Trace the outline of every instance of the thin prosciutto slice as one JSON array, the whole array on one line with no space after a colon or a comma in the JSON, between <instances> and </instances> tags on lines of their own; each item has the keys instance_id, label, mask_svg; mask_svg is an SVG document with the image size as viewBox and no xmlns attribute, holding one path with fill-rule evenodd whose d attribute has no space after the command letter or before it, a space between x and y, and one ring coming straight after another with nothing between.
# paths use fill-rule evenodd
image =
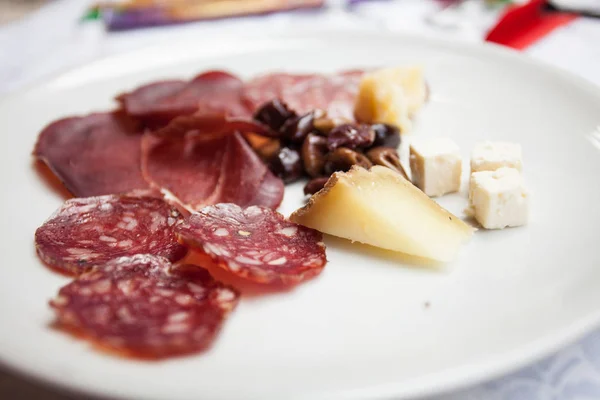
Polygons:
<instances>
[{"instance_id":1,"label":"thin prosciutto slice","mask_svg":"<svg viewBox=\"0 0 600 400\"><path fill-rule=\"evenodd\" d=\"M148 126L156 127L163 126L173 119L179 116L192 114L198 111L205 113L224 113L231 116L246 117L251 113L241 100L243 83L238 77L223 71L208 71L197 76L190 81L178 80L172 80L152 83L140 87L131 92L122 94L116 98L121 104L124 111L130 116L142 121Z\"/></svg>"},{"instance_id":2,"label":"thin prosciutto slice","mask_svg":"<svg viewBox=\"0 0 600 400\"><path fill-rule=\"evenodd\" d=\"M149 186L142 176L140 168L141 158L140 146L142 135L139 126L124 115L116 112L90 114L86 116L65 118L52 123L41 132L33 152L34 156L45 163L75 197L85 197L127 192L137 189L145 189Z\"/></svg>"},{"instance_id":3,"label":"thin prosciutto slice","mask_svg":"<svg viewBox=\"0 0 600 400\"><path fill-rule=\"evenodd\" d=\"M153 187L166 191L177 198L180 203L189 210L198 210L207 205L228 202L244 207L255 205L277 208L282 201L284 188L282 181L274 176L252 150L239 133L218 136L202 135L197 132L191 131L184 136L172 137L160 137L150 134L145 135L142 144L142 172L145 178Z\"/></svg>"},{"instance_id":4,"label":"thin prosciutto slice","mask_svg":"<svg viewBox=\"0 0 600 400\"><path fill-rule=\"evenodd\" d=\"M349 70L328 75L318 74L293 74L273 73L256 77L245 84L243 92L243 100L249 109L256 110L263 104L276 98L280 99L291 109L301 115L317 109L325 110L329 117L353 120L353 110L355 98L358 92L358 87L364 71L360 70Z\"/></svg>"}]
</instances>

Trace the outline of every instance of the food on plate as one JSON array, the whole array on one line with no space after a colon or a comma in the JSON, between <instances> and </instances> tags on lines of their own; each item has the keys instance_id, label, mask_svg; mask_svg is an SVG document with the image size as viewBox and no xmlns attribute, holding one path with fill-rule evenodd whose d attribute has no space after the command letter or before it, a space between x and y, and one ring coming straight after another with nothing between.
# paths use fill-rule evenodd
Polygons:
<instances>
[{"instance_id":1,"label":"food on plate","mask_svg":"<svg viewBox=\"0 0 600 400\"><path fill-rule=\"evenodd\" d=\"M397 150L393 148L382 146L378 147L374 147L366 153L367 158L371 161L373 165L378 165L386 167L391 169L402 175L405 179L409 179L405 169L400 160L400 157Z\"/></svg>"},{"instance_id":2,"label":"food on plate","mask_svg":"<svg viewBox=\"0 0 600 400\"><path fill-rule=\"evenodd\" d=\"M506 227L515 227L527 224L529 216L529 193L525 187L523 178L518 170L514 168L502 167L492 171L483 171L475 172L471 175L470 182L468 214L474 217L481 226L487 229L502 229Z\"/></svg>"},{"instance_id":3,"label":"food on plate","mask_svg":"<svg viewBox=\"0 0 600 400\"><path fill-rule=\"evenodd\" d=\"M199 352L209 348L220 330L226 317L235 307L239 298L238 291L214 280L206 270L193 266L174 266L165 258L145 254L116 258L83 274L59 290L58 295L49 302L55 312L58 327L76 335L87 339L99 347L123 355L145 358L162 358Z\"/></svg>"},{"instance_id":4,"label":"food on plate","mask_svg":"<svg viewBox=\"0 0 600 400\"><path fill-rule=\"evenodd\" d=\"M209 71L200 74L190 81L176 80L158 82L145 85L138 88L131 92L121 94L117 98L128 115L139 120L152 127L164 125L177 116L192 114L199 111L203 113L224 113L230 116L245 117L249 116L250 112L242 102L241 96L244 83L237 77L225 71Z\"/></svg>"},{"instance_id":5,"label":"food on plate","mask_svg":"<svg viewBox=\"0 0 600 400\"><path fill-rule=\"evenodd\" d=\"M252 110L257 110L260 106L273 100L278 99L285 103L288 107L299 115L303 115L318 110L324 111L329 118L338 118L353 119L353 111L354 99L358 91L358 84L363 74L363 70L350 70L331 74L299 74L273 73L260 76L251 80L244 85L243 96L246 105Z\"/></svg>"},{"instance_id":6,"label":"food on plate","mask_svg":"<svg viewBox=\"0 0 600 400\"><path fill-rule=\"evenodd\" d=\"M365 168L370 168L372 164L368 157L361 153L347 148L339 148L327 154L325 161L324 170L326 175L330 175L337 171L346 172L356 165Z\"/></svg>"},{"instance_id":7,"label":"food on plate","mask_svg":"<svg viewBox=\"0 0 600 400\"><path fill-rule=\"evenodd\" d=\"M333 172L349 170L354 164L369 167L373 163L366 154L375 148L388 147L390 156L393 152L400 162L396 149L400 143L399 130L391 125L383 124L362 124L342 119L331 119L316 110L300 117L280 100L276 99L262 105L254 114L255 120L277 133L274 141L255 144L254 149L268 165L271 171L287 183L293 182L307 175L316 179L330 176ZM377 164L392 167L392 162L378 158ZM310 192L314 189L313 185L305 191ZM383 154L383 150L371 154ZM396 165L393 169L400 170L400 166Z\"/></svg>"},{"instance_id":8,"label":"food on plate","mask_svg":"<svg viewBox=\"0 0 600 400\"><path fill-rule=\"evenodd\" d=\"M275 283L294 284L319 274L326 264L325 248L320 232L288 221L279 213L268 208L255 206L246 208L233 204L218 204L206 207L186 218L183 223L177 227L176 233L182 243L210 258L215 265L228 271L237 276L260 283Z\"/></svg>"},{"instance_id":9,"label":"food on plate","mask_svg":"<svg viewBox=\"0 0 600 400\"><path fill-rule=\"evenodd\" d=\"M413 183L426 194L432 197L441 196L448 193L460 191L462 168L462 161L458 145L450 139L446 138L431 138L429 139L417 139L412 141L410 147L410 164Z\"/></svg>"},{"instance_id":10,"label":"food on plate","mask_svg":"<svg viewBox=\"0 0 600 400\"><path fill-rule=\"evenodd\" d=\"M502 167L514 168L521 172L522 168L522 150L519 144L507 142L493 142L487 141L476 145L472 152L471 159L471 172L484 171L493 171Z\"/></svg>"},{"instance_id":11,"label":"food on plate","mask_svg":"<svg viewBox=\"0 0 600 400\"><path fill-rule=\"evenodd\" d=\"M428 198L460 190L462 163L458 146L451 139L415 139L409 148L413 183L400 155L401 133L410 132L413 117L427 100L428 92L421 67L401 67L370 71L352 70L329 74L266 74L245 82L225 71L207 71L190 80L173 80L151 83L119 96L120 110L62 119L47 126L40 134L33 153L48 166L76 198L68 200L35 232L35 247L42 260L54 269L76 277L51 302L59 327L118 354L148 358L161 358L199 352L208 348L240 296L236 290L214 280L203 267L218 267L241 279L261 284L294 285L320 274L327 263L323 233L385 249L442 262L451 261L476 230ZM517 143L485 142L473 149L468 211L487 230L526 224L529 197L521 176L521 148ZM284 185L308 177L303 194L311 196L307 205L294 212L289 220L275 210L283 200ZM197 267L182 262L189 248L195 252Z\"/></svg>"},{"instance_id":12,"label":"food on plate","mask_svg":"<svg viewBox=\"0 0 600 400\"><path fill-rule=\"evenodd\" d=\"M179 244L174 235L174 229L182 220L180 213L161 199L148 192L140 192L124 195L108 195L67 200L35 233L35 243L37 252L42 260L52 267L68 274L78 275L97 265L101 265L116 257L127 256L138 254L151 254L164 257L171 261L177 261L183 258L187 252L186 248Z\"/></svg>"},{"instance_id":13,"label":"food on plate","mask_svg":"<svg viewBox=\"0 0 600 400\"><path fill-rule=\"evenodd\" d=\"M238 132L229 135L213 138L206 138L201 135L188 135L176 139L151 135L144 136L143 143L142 171L144 176L154 187L172 195L185 207L190 210L197 210L207 205L225 202L232 202L243 206L260 205L277 209L282 200L284 187L282 181L273 176L269 170L249 146Z\"/></svg>"},{"instance_id":14,"label":"food on plate","mask_svg":"<svg viewBox=\"0 0 600 400\"><path fill-rule=\"evenodd\" d=\"M319 178L314 178L309 181L305 186L303 190L304 194L307 195L312 195L319 191L325 187L325 185L329 179L329 177L317 177Z\"/></svg>"},{"instance_id":15,"label":"food on plate","mask_svg":"<svg viewBox=\"0 0 600 400\"><path fill-rule=\"evenodd\" d=\"M141 151L140 143L142 137L139 125L119 112L89 114L83 117L74 117L62 119L50 124L40 133L32 155L46 164L74 196L84 197L126 192L137 189L145 189L149 186L142 176L140 169Z\"/></svg>"},{"instance_id":16,"label":"food on plate","mask_svg":"<svg viewBox=\"0 0 600 400\"><path fill-rule=\"evenodd\" d=\"M268 126L263 125L253 120L236 117L231 117L224 113L213 113L199 112L194 114L178 116L170 121L166 126L155 129L151 133L155 136L176 139L192 134L195 136L200 136L204 139L209 139L223 137L238 132L248 135L258 136L267 139L275 135Z\"/></svg>"},{"instance_id":17,"label":"food on plate","mask_svg":"<svg viewBox=\"0 0 600 400\"><path fill-rule=\"evenodd\" d=\"M375 70L364 74L360 82L358 93L355 100L354 115L358 121L368 123L385 123L398 127L401 133L407 133L411 131L412 127L411 119L427 100L427 86L425 82L422 69L418 67L398 67Z\"/></svg>"},{"instance_id":18,"label":"food on plate","mask_svg":"<svg viewBox=\"0 0 600 400\"><path fill-rule=\"evenodd\" d=\"M440 206L399 174L383 166L374 166L369 170L356 166L346 173L336 172L328 181L324 189L314 195L304 207L294 212L289 220L317 230L321 232L386 249L444 262L454 260L462 244L468 241L474 229Z\"/></svg>"}]
</instances>

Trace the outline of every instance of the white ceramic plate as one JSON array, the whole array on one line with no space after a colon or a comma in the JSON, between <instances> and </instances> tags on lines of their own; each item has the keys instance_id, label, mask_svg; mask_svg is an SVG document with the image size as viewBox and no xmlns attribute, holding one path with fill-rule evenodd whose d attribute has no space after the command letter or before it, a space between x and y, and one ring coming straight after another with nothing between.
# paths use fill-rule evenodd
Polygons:
<instances>
[{"instance_id":1,"label":"white ceramic plate","mask_svg":"<svg viewBox=\"0 0 600 400\"><path fill-rule=\"evenodd\" d=\"M45 381L71 389L120 398L171 399L359 399L400 398L441 392L504 373L547 354L590 330L600 320L600 255L597 232L600 221L600 131L600 94L591 85L509 51L389 35L333 33L253 40L223 39L213 44L186 43L136 52L91 63L17 94L0 102L0 160L3 194L1 198L0 357L4 364ZM114 107L113 95L147 81L171 77L186 77L208 68L227 68L246 77L270 70L329 71L344 68L416 63L423 63L432 92L431 101L419 116L415 136L449 136L460 145L466 159L475 142L489 139L519 142L523 145L525 162L524 174L532 191L531 221L528 227L498 231L479 231L457 261L441 271L411 266L399 258L327 237L329 263L322 275L290 292L243 298L211 351L203 355L152 363L130 361L96 353L85 343L48 328L53 316L46 303L68 279L49 271L34 255L33 232L59 205L63 199L35 172L30 155L37 134L45 124L60 117ZM301 185L289 187L281 211L288 214L302 204ZM466 204L465 194L443 197L441 203L460 216Z\"/></svg>"}]
</instances>

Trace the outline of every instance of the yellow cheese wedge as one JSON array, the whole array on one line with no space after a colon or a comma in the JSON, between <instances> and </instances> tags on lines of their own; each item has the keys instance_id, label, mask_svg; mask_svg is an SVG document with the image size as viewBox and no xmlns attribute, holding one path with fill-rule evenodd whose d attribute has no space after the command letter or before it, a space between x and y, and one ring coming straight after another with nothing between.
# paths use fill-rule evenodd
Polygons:
<instances>
[{"instance_id":1,"label":"yellow cheese wedge","mask_svg":"<svg viewBox=\"0 0 600 400\"><path fill-rule=\"evenodd\" d=\"M395 125L404 133L410 132L412 125L411 119L427 100L427 87L424 77L422 67L414 67L404 67L380 69L364 75L359 86L359 92L356 99L354 111L357 120L367 123L386 123Z\"/></svg>"},{"instance_id":2,"label":"yellow cheese wedge","mask_svg":"<svg viewBox=\"0 0 600 400\"><path fill-rule=\"evenodd\" d=\"M306 206L294 212L290 218L294 222L320 231L332 235L390 250L444 262L454 260L462 244L468 241L474 229L440 206L399 174L385 167L375 166L368 170L355 166L347 173L338 172L331 177L324 188L313 196Z\"/></svg>"}]
</instances>

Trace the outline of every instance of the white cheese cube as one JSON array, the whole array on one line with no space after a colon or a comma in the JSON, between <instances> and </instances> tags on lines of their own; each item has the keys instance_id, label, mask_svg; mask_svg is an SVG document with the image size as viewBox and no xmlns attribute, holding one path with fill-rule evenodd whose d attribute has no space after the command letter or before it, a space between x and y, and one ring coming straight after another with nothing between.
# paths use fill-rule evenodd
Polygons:
<instances>
[{"instance_id":1,"label":"white cheese cube","mask_svg":"<svg viewBox=\"0 0 600 400\"><path fill-rule=\"evenodd\" d=\"M477 144L472 152L471 161L471 172L486 171L493 171L503 167L514 168L521 172L522 168L522 152L520 144L505 142L488 142Z\"/></svg>"},{"instance_id":2,"label":"white cheese cube","mask_svg":"<svg viewBox=\"0 0 600 400\"><path fill-rule=\"evenodd\" d=\"M413 141L410 147L410 163L413 183L429 196L433 197L459 191L461 182L462 162L459 148L457 144L450 139L444 138L436 138L434 139L424 139Z\"/></svg>"},{"instance_id":3,"label":"white cheese cube","mask_svg":"<svg viewBox=\"0 0 600 400\"><path fill-rule=\"evenodd\" d=\"M493 171L483 171L472 173L470 181L468 214L472 215L485 229L499 229L524 225L528 222L529 208L529 195L524 186L523 179L518 169L503 167Z\"/></svg>"}]
</instances>

